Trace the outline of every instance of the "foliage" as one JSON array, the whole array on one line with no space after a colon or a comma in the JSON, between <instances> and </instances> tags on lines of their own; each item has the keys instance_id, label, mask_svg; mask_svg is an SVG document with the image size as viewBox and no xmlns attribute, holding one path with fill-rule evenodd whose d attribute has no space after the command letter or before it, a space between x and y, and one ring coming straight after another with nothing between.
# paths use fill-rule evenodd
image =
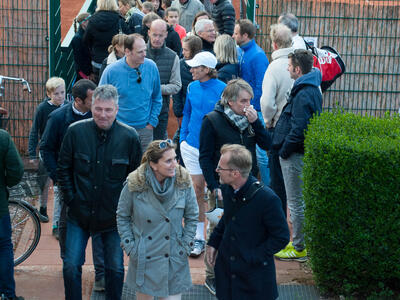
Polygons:
<instances>
[{"instance_id":1,"label":"foliage","mask_svg":"<svg viewBox=\"0 0 400 300\"><path fill-rule=\"evenodd\" d=\"M400 289L400 118L387 116L380 119L340 112L330 113L326 112L312 119L306 134L303 176L304 182L305 215L306 219L305 230L307 247L315 280L321 291L328 294L343 295L363 299L397 299Z\"/></svg>"}]
</instances>

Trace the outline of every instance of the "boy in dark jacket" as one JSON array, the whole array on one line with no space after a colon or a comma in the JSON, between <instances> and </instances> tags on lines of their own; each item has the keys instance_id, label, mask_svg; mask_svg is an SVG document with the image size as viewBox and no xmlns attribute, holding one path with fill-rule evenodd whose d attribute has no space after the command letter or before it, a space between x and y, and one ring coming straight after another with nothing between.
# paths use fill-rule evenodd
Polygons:
<instances>
[{"instance_id":1,"label":"boy in dark jacket","mask_svg":"<svg viewBox=\"0 0 400 300\"><path fill-rule=\"evenodd\" d=\"M302 194L302 181L301 176L303 167L304 147L304 133L313 115L322 112L322 96L320 86L322 77L319 69L313 69L313 55L307 50L299 49L288 55L289 60L288 64L288 68L291 78L295 80L288 100L275 127L275 131L273 136L272 147L278 152L284 181L287 198L287 204L289 208L293 227L293 242L289 243L286 248L275 255L278 259L286 261L294 260L299 261L307 261L307 254L303 231L304 219L304 200Z\"/></svg>"},{"instance_id":2,"label":"boy in dark jacket","mask_svg":"<svg viewBox=\"0 0 400 300\"><path fill-rule=\"evenodd\" d=\"M38 143L44 133L48 118L48 115L63 104L65 100L65 81L59 77L51 77L46 83L46 93L48 98L38 105L36 110L29 137L28 149L31 163L36 163L38 157L37 154L37 149ZM40 176L41 187L40 204L40 216L42 222L48 222L49 220L47 213L47 208L48 190L50 182L50 178L46 175L46 171L41 157L40 155L38 176Z\"/></svg>"}]
</instances>

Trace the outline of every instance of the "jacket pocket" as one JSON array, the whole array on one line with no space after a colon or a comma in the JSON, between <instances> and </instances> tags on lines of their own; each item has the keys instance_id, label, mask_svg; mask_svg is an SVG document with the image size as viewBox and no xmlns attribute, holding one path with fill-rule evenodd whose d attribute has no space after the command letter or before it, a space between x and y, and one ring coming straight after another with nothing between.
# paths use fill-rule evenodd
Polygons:
<instances>
[{"instance_id":1,"label":"jacket pocket","mask_svg":"<svg viewBox=\"0 0 400 300\"><path fill-rule=\"evenodd\" d=\"M126 158L113 158L112 160L112 164L110 172L110 179L121 180L125 180L127 176L128 168L129 164L129 160Z\"/></svg>"},{"instance_id":2,"label":"jacket pocket","mask_svg":"<svg viewBox=\"0 0 400 300\"><path fill-rule=\"evenodd\" d=\"M79 173L77 174L87 175L89 174L91 169L91 165L90 156L86 154L77 152L79 153L77 153L74 154L74 166L75 172Z\"/></svg>"}]
</instances>

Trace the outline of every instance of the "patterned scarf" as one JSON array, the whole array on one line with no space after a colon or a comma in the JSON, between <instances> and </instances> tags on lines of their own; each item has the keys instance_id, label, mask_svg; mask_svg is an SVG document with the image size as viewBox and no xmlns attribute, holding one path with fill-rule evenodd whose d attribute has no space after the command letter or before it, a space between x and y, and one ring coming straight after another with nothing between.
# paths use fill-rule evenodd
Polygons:
<instances>
[{"instance_id":1,"label":"patterned scarf","mask_svg":"<svg viewBox=\"0 0 400 300\"><path fill-rule=\"evenodd\" d=\"M227 105L228 106L224 106L224 112L227 117L238 127L240 131L244 131L249 125L249 124L248 120L246 116L239 115L233 112L233 110Z\"/></svg>"}]
</instances>

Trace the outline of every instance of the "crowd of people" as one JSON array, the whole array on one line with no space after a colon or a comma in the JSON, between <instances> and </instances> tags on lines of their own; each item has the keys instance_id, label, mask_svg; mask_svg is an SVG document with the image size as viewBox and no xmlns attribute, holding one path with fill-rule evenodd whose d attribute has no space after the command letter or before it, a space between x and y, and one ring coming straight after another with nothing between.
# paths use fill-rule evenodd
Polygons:
<instances>
[{"instance_id":1,"label":"crowd of people","mask_svg":"<svg viewBox=\"0 0 400 300\"><path fill-rule=\"evenodd\" d=\"M307 252L303 234L304 212L301 175L304 150L304 132L313 114L322 111L321 73L313 67L313 58L298 33L298 20L293 14L283 13L269 31L273 50L271 63L255 40L256 28L248 19L236 19L235 11L229 0L154 0L147 2L136 0L98 0L94 15L80 14L75 21L76 34L72 42L75 61L76 81L72 88L73 101L67 101L64 79L52 77L46 83L46 99L37 107L29 139L29 154L32 162L38 162L45 179L41 185L40 212L42 222L53 221L53 234L59 240L66 299L76 300L82 297L82 270L88 238L92 238L95 279L94 290L104 291L107 299L121 299L124 277L123 252L130 256L126 284L135 290L137 299L178 299L191 285L188 256L195 258L204 253L207 289L219 299L276 299L278 295L276 283L274 259L307 261ZM6 165L1 165L0 242L9 235L5 187L15 185L20 178L20 161L8 134L0 130L0 152ZM15 286L9 259L12 255L8 246L0 248L0 292L10 299L24 299L15 295ZM179 127L173 138L167 134L171 102ZM47 206L48 187L52 184L54 191L54 209L52 218L48 217ZM293 229L291 240L286 216L288 208Z\"/></svg>"}]
</instances>

